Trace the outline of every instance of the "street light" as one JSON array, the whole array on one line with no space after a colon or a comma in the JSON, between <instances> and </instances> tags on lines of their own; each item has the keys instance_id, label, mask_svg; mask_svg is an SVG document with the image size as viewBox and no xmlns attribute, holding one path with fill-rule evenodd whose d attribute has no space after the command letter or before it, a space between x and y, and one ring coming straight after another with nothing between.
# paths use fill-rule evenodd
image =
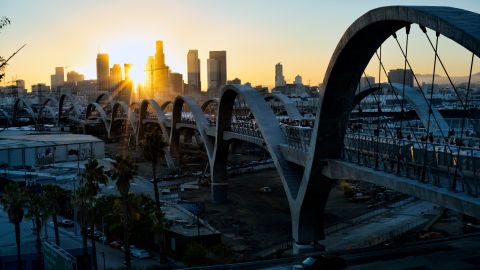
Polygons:
<instances>
[{"instance_id":1,"label":"street light","mask_svg":"<svg viewBox=\"0 0 480 270\"><path fill-rule=\"evenodd\" d=\"M108 214L107 214L101 217L102 229L102 233L103 237L102 242L105 247L105 237L106 239L105 234L104 221L104 217L111 216L114 214L110 213Z\"/></svg>"}]
</instances>

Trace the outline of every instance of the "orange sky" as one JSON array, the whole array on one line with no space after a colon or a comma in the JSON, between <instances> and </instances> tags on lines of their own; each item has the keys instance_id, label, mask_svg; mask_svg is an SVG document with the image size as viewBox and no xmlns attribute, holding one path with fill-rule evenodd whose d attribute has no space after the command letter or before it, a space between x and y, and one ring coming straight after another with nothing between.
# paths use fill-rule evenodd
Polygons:
<instances>
[{"instance_id":1,"label":"orange sky","mask_svg":"<svg viewBox=\"0 0 480 270\"><path fill-rule=\"evenodd\" d=\"M9 17L13 23L0 32L0 55L6 57L26 42L28 46L13 58L7 70L7 81L17 78L26 80L27 88L32 84L42 82L49 84L55 66L68 66L68 70L75 70L84 74L87 79L96 79L95 60L98 51L110 53L110 63L134 63L133 76L138 81L144 77L143 66L148 55L154 54L155 39L164 40L166 61L173 71L186 75L186 55L189 49L198 49L201 58L202 86L206 90L206 61L209 50L227 50L228 79L239 77L242 81L272 86L274 82L274 65L278 62L283 62L286 81L292 81L297 74L303 75L304 83L319 84L323 79L324 73L336 45L342 34L355 19L372 8L394 4L419 4L452 5L480 13L480 2L475 0L443 1L382 1L372 0L359 2L354 0L333 2L302 0L295 1L279 0L228 0L207 0L203 1L189 0L170 1L158 0L102 0L66 1L54 0L31 1L25 0L16 0L0 4L2 11L0 15ZM452 76L468 74L470 53L443 38L440 42L440 53ZM425 38L420 33L418 27L414 27L410 54L415 73L432 73L433 54ZM384 46L384 61L387 69L404 67L397 47L390 39ZM373 62L366 71L377 78L378 62ZM476 59L475 72L480 70L480 63Z\"/></svg>"}]
</instances>

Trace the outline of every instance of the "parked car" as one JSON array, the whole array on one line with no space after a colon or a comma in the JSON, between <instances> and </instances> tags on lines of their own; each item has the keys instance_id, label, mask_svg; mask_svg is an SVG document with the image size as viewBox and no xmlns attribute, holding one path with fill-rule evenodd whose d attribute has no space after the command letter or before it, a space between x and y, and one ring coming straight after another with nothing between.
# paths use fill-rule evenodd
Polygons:
<instances>
[{"instance_id":1,"label":"parked car","mask_svg":"<svg viewBox=\"0 0 480 270\"><path fill-rule=\"evenodd\" d=\"M100 239L103 235L104 234L100 231L95 231L93 236L94 236L95 239L99 240L99 237Z\"/></svg>"},{"instance_id":2,"label":"parked car","mask_svg":"<svg viewBox=\"0 0 480 270\"><path fill-rule=\"evenodd\" d=\"M151 256L149 252L143 249L131 249L131 254L133 257L141 259L150 258Z\"/></svg>"},{"instance_id":3,"label":"parked car","mask_svg":"<svg viewBox=\"0 0 480 270\"><path fill-rule=\"evenodd\" d=\"M113 241L109 243L110 246L114 248L121 248L122 246L122 242L118 241Z\"/></svg>"},{"instance_id":4,"label":"parked car","mask_svg":"<svg viewBox=\"0 0 480 270\"><path fill-rule=\"evenodd\" d=\"M60 226L67 227L72 227L74 226L74 222L72 220L68 219L63 219L59 224Z\"/></svg>"},{"instance_id":5,"label":"parked car","mask_svg":"<svg viewBox=\"0 0 480 270\"><path fill-rule=\"evenodd\" d=\"M98 238L99 241L104 242L108 242L108 238L106 236L102 236Z\"/></svg>"}]
</instances>

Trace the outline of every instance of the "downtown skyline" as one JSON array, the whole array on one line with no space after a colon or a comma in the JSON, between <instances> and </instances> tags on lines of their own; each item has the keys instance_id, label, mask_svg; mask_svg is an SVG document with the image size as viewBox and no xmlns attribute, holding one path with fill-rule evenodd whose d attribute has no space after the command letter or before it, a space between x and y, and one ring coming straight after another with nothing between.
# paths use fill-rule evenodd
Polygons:
<instances>
[{"instance_id":1,"label":"downtown skyline","mask_svg":"<svg viewBox=\"0 0 480 270\"><path fill-rule=\"evenodd\" d=\"M13 23L0 32L0 37L4 40L0 45L0 51L7 56L26 42L27 46L13 58L6 71L6 81L16 78L25 80L27 86L37 83L49 83L50 74L55 67L63 66L84 74L86 79L96 79L95 56L99 53L109 53L111 63L133 63L132 76L137 83L145 78L144 67L148 57L155 53L155 40L164 40L165 63L174 71L183 74L186 82L187 72L187 52L192 49L198 50L201 70L206 71L209 51L224 50L228 52L227 81L237 77L254 85L262 84L270 87L274 86L274 65L280 61L284 66L285 81L290 84L299 73L306 84L316 85L322 82L324 74L336 45L347 27L353 22L351 18L358 17L370 9L380 6L398 4L418 4L418 1L368 1L363 5L344 10L345 4L330 4L307 1L296 2L290 1L234 1L228 5L218 1L180 1L176 4L162 1L137 1L133 4L122 1L115 1L115 12L111 11L114 3L106 0L99 4L94 1L45 1L34 3L22 0L3 4L3 15L11 19ZM470 56L461 48L456 48L452 42L441 40L440 48L445 54L444 58L453 76L464 75L468 70L464 60ZM418 34L411 42L418 42L422 45L410 54L413 59L418 57L418 62L427 64L415 66L415 73L431 73L432 55L423 53L427 50L425 38ZM448 5L480 13L480 3L473 1L428 1L420 4L431 5ZM384 59L388 68L400 68L398 59ZM207 89L207 72L201 72L202 91ZM366 70L375 77L376 69L374 64ZM395 47L389 48L386 43L384 51L392 50L399 57ZM35 14L42 14L41 19L36 19ZM480 67L474 67L474 72L478 72Z\"/></svg>"}]
</instances>

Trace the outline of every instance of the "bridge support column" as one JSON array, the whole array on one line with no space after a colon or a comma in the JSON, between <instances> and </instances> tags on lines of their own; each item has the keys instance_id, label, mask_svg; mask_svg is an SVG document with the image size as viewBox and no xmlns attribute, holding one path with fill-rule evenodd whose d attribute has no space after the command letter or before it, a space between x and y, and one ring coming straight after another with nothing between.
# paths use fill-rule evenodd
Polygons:
<instances>
[{"instance_id":1,"label":"bridge support column","mask_svg":"<svg viewBox=\"0 0 480 270\"><path fill-rule=\"evenodd\" d=\"M336 180L322 176L318 176L311 179L307 189L302 197L297 198L297 202L291 211L292 219L292 233L294 240L293 250L294 254L299 254L323 250L322 246L318 245L318 241L325 239L324 228L324 212L330 191Z\"/></svg>"},{"instance_id":2,"label":"bridge support column","mask_svg":"<svg viewBox=\"0 0 480 270\"><path fill-rule=\"evenodd\" d=\"M183 132L183 142L186 143L192 143L192 139L194 132L193 130L188 129Z\"/></svg>"},{"instance_id":3,"label":"bridge support column","mask_svg":"<svg viewBox=\"0 0 480 270\"><path fill-rule=\"evenodd\" d=\"M228 183L224 182L216 183L215 182L211 184L211 196L212 202L218 204L222 204L227 203L228 199L227 200L228 188Z\"/></svg>"}]
</instances>

